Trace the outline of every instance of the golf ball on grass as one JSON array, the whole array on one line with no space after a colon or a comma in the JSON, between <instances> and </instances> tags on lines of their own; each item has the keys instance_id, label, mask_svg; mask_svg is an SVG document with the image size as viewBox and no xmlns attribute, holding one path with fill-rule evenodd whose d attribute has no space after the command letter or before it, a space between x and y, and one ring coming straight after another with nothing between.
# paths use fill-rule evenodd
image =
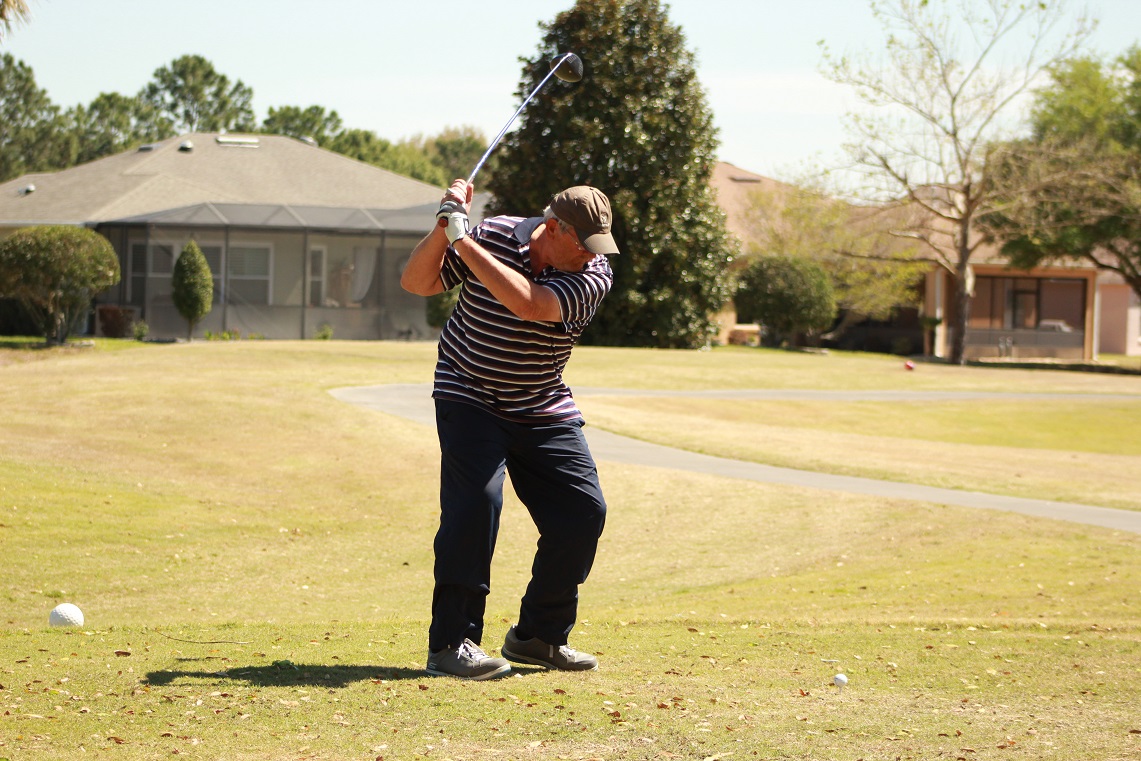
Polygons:
<instances>
[{"instance_id":1,"label":"golf ball on grass","mask_svg":"<svg viewBox=\"0 0 1141 761\"><path fill-rule=\"evenodd\" d=\"M69 626L80 627L84 625L84 617L82 612L78 606L70 603L64 603L55 607L51 612L49 616L49 624L54 627L65 627Z\"/></svg>"},{"instance_id":2,"label":"golf ball on grass","mask_svg":"<svg viewBox=\"0 0 1141 761\"><path fill-rule=\"evenodd\" d=\"M841 693L843 688L848 682L848 678L844 674L840 673L835 675L833 679L834 684L836 685Z\"/></svg>"}]
</instances>

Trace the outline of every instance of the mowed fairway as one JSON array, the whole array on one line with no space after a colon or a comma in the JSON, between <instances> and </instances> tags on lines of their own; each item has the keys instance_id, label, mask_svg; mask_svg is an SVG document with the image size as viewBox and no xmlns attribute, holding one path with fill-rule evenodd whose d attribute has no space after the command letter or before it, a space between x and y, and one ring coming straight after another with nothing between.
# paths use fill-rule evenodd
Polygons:
<instances>
[{"instance_id":1,"label":"mowed fairway","mask_svg":"<svg viewBox=\"0 0 1141 761\"><path fill-rule=\"evenodd\" d=\"M430 381L436 347L416 343L251 342L156 345L101 341L93 348L56 351L0 350L0 579L0 759L151 758L252 759L746 759L1134 759L1141 753L1141 536L1017 515L777 486L600 462L611 514L571 643L600 655L601 671L571 676L518 668L513 678L474 684L423 675L437 492L437 445L431 428L339 402L326 392L334 387ZM741 401L643 396L583 396L591 425L661 443L779 465L1141 510L1141 378L1130 376L921 365L907 373L895 357L727 349L673 352L578 348L567 375L574 386L628 389L760 389L987 391L1082 395L1065 399L906 402ZM535 533L521 505L509 498L494 568L485 646L497 650L527 580ZM82 630L48 629L48 611L63 600L79 604L88 618ZM838 671L850 678L841 694L831 681Z\"/></svg>"}]
</instances>

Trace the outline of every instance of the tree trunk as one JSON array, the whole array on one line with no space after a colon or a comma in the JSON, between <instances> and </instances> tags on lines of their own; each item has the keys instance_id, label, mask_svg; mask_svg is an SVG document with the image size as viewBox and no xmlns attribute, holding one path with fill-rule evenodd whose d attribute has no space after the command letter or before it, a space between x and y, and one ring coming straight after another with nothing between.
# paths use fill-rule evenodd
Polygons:
<instances>
[{"instance_id":1,"label":"tree trunk","mask_svg":"<svg viewBox=\"0 0 1141 761\"><path fill-rule=\"evenodd\" d=\"M955 271L954 283L955 287L955 311L951 337L952 341L950 360L951 364L961 365L965 364L965 340L969 316L971 297L967 274L962 267Z\"/></svg>"},{"instance_id":2,"label":"tree trunk","mask_svg":"<svg viewBox=\"0 0 1141 761\"><path fill-rule=\"evenodd\" d=\"M957 222L955 241L958 257L954 273L955 287L955 308L950 363L957 365L965 365L965 341L974 289L974 273L970 263L971 251L969 243L971 235L973 214L964 212Z\"/></svg>"}]
</instances>

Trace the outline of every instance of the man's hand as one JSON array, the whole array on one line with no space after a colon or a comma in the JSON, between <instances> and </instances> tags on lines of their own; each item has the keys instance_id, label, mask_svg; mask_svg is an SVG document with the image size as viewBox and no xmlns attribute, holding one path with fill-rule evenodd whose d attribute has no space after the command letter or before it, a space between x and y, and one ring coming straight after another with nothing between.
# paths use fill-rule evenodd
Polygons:
<instances>
[{"instance_id":1,"label":"man's hand","mask_svg":"<svg viewBox=\"0 0 1141 761\"><path fill-rule=\"evenodd\" d=\"M436 217L440 225L444 227L449 244L453 244L464 237L469 233L469 220L463 205L451 200L442 203Z\"/></svg>"}]
</instances>

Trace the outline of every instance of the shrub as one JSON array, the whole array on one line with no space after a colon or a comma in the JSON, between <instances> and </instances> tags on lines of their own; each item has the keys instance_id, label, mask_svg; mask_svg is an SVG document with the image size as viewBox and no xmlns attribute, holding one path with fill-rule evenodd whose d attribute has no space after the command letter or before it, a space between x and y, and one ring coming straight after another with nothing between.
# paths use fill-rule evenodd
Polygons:
<instances>
[{"instance_id":1,"label":"shrub","mask_svg":"<svg viewBox=\"0 0 1141 761\"><path fill-rule=\"evenodd\" d=\"M131 312L117 306L104 304L97 307L98 320L103 336L111 338L124 338L131 334L132 327Z\"/></svg>"},{"instance_id":2,"label":"shrub","mask_svg":"<svg viewBox=\"0 0 1141 761\"><path fill-rule=\"evenodd\" d=\"M48 344L63 344L78 324L89 315L94 295L119 282L120 274L118 259L109 240L90 229L68 226L35 226L18 230L0 243L0 295L18 300L35 323Z\"/></svg>"},{"instance_id":3,"label":"shrub","mask_svg":"<svg viewBox=\"0 0 1141 761\"><path fill-rule=\"evenodd\" d=\"M741 322L757 322L762 328L795 346L798 335L816 333L827 329L836 317L836 304L832 288L826 272L816 263L807 259L784 256L760 256L741 273L735 300Z\"/></svg>"},{"instance_id":4,"label":"shrub","mask_svg":"<svg viewBox=\"0 0 1141 761\"><path fill-rule=\"evenodd\" d=\"M429 326L438 329L443 328L451 314L458 299L459 289L453 289L426 298L426 320Z\"/></svg>"},{"instance_id":5,"label":"shrub","mask_svg":"<svg viewBox=\"0 0 1141 761\"><path fill-rule=\"evenodd\" d=\"M172 277L172 300L179 313L188 323L188 340L192 340L194 328L211 309L213 296L213 279L207 262L201 250L195 241L189 241L183 249L174 266Z\"/></svg>"}]
</instances>

